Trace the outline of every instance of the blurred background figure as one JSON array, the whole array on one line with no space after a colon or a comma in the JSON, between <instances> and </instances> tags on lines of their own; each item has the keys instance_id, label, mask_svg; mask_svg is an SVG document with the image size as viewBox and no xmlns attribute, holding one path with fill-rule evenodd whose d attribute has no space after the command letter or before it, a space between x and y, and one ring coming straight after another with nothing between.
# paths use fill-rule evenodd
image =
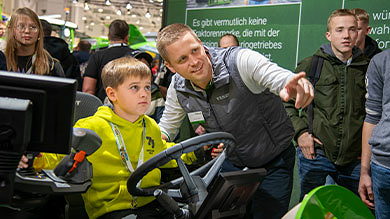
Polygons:
<instances>
[{"instance_id":1,"label":"blurred background figure","mask_svg":"<svg viewBox=\"0 0 390 219\"><path fill-rule=\"evenodd\" d=\"M44 35L44 47L51 55L53 57L59 60L64 71L65 77L70 78L76 79L78 82L78 90L81 90L82 81L81 78L79 66L77 61L75 57L71 55L70 51L69 46L64 40L58 37L51 36L52 31L52 27L50 23L45 20L41 19L42 26Z\"/></svg>"},{"instance_id":2,"label":"blurred background figure","mask_svg":"<svg viewBox=\"0 0 390 219\"><path fill-rule=\"evenodd\" d=\"M83 77L86 68L88 64L89 59L91 54L91 44L86 40L80 40L76 49L77 50L72 53L78 62L80 66L80 69L81 77Z\"/></svg>"},{"instance_id":3,"label":"blurred background figure","mask_svg":"<svg viewBox=\"0 0 390 219\"><path fill-rule=\"evenodd\" d=\"M226 48L234 46L239 46L239 42L236 36L232 34L226 34L224 35L220 38L218 42L218 46L222 48Z\"/></svg>"},{"instance_id":4,"label":"blurred background figure","mask_svg":"<svg viewBox=\"0 0 390 219\"><path fill-rule=\"evenodd\" d=\"M6 47L6 41L4 40L6 31L6 23L2 20L0 18L0 51L4 52Z\"/></svg>"}]
</instances>

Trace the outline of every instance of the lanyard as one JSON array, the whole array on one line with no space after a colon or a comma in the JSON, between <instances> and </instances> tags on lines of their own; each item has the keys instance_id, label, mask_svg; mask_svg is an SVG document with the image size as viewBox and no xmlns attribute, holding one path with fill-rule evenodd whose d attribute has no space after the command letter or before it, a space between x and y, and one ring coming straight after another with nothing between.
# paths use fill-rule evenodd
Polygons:
<instances>
[{"instance_id":1,"label":"lanyard","mask_svg":"<svg viewBox=\"0 0 390 219\"><path fill-rule=\"evenodd\" d=\"M116 139L118 149L122 160L124 164L131 173L135 172L134 171L134 169L129 158L125 144L123 138L117 125L114 124L110 122L110 124L111 126ZM142 140L142 147L140 152L138 161L137 165L137 169L143 162L144 156L144 144L145 140L146 130L145 120L143 118L142 125L143 123Z\"/></svg>"},{"instance_id":2,"label":"lanyard","mask_svg":"<svg viewBox=\"0 0 390 219\"><path fill-rule=\"evenodd\" d=\"M36 57L35 53L32 57L31 65L27 72L25 73L28 74L32 74L32 68L34 64Z\"/></svg>"},{"instance_id":3,"label":"lanyard","mask_svg":"<svg viewBox=\"0 0 390 219\"><path fill-rule=\"evenodd\" d=\"M107 47L110 48L115 47L128 46L126 43L113 43L115 44L111 44Z\"/></svg>"}]
</instances>

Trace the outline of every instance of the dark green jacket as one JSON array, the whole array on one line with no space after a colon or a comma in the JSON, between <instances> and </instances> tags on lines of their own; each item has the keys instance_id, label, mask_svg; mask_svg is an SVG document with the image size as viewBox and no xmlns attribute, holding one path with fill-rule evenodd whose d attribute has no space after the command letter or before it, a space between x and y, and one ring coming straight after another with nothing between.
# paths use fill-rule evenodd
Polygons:
<instances>
[{"instance_id":1,"label":"dark green jacket","mask_svg":"<svg viewBox=\"0 0 390 219\"><path fill-rule=\"evenodd\" d=\"M314 136L320 140L323 144L322 146L316 143L314 147L323 149L327 158L332 162L338 165L344 165L356 161L361 154L361 141L362 127L365 115L365 96L366 92L365 83L365 76L369 61L356 46L353 50L352 62L348 65L337 58L332 51L329 44L325 44L314 54L324 58L324 61L320 78L316 84L314 90L314 107L313 130ZM294 107L294 102L289 102L284 105L293 123L295 131L294 139L297 140L299 136L308 130L307 111L307 107L300 112ZM304 59L299 63L296 72L304 71L309 76L313 56Z\"/></svg>"}]
</instances>

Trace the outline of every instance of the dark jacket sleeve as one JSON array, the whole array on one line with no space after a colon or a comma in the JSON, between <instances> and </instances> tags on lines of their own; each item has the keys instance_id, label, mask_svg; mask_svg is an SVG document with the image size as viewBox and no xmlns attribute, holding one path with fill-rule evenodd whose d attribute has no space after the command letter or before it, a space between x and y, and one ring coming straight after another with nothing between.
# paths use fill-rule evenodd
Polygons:
<instances>
[{"instance_id":1,"label":"dark jacket sleeve","mask_svg":"<svg viewBox=\"0 0 390 219\"><path fill-rule=\"evenodd\" d=\"M0 70L4 70L5 71L7 70L6 59L6 58L3 52L1 50L0 53Z\"/></svg>"},{"instance_id":2,"label":"dark jacket sleeve","mask_svg":"<svg viewBox=\"0 0 390 219\"><path fill-rule=\"evenodd\" d=\"M297 142L298 137L308 130L307 114L306 109L307 111L307 107L303 109L296 109L295 106L295 101L291 100L288 102L284 103L285 107L286 110L291 120L294 127L294 138ZM311 65L312 59L312 57L308 57L301 61L298 65L295 71L296 73L301 72L306 72L306 77L309 81L308 77Z\"/></svg>"},{"instance_id":3,"label":"dark jacket sleeve","mask_svg":"<svg viewBox=\"0 0 390 219\"><path fill-rule=\"evenodd\" d=\"M50 73L50 75L60 77L65 77L65 75L63 69L61 65L58 61L54 61L54 65L51 70Z\"/></svg>"}]
</instances>

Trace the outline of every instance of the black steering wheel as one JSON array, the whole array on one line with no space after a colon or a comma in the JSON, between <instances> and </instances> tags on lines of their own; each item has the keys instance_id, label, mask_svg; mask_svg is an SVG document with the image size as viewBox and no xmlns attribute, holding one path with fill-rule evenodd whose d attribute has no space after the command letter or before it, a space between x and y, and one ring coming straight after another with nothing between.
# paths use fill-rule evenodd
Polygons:
<instances>
[{"instance_id":1,"label":"black steering wheel","mask_svg":"<svg viewBox=\"0 0 390 219\"><path fill-rule=\"evenodd\" d=\"M191 138L175 145L157 154L137 168L131 175L127 182L127 188L130 194L134 196L153 196L156 189L160 189L166 192L171 197L181 199L183 197L179 189L177 189L184 179L184 181L190 193L197 192L197 187L193 177L204 173L209 170L206 175L202 179L203 182L207 187L218 173L221 166L226 157L226 153L232 151L235 145L235 138L230 133L222 132L215 132L213 133L209 133ZM150 171L163 165L172 160L175 159L183 177L171 181L155 187L143 188L139 188L137 185L140 180ZM194 171L190 174L181 157L182 154L191 152L206 145L217 144L220 143L224 143L224 150L217 158L213 159L206 164Z\"/></svg>"}]
</instances>

